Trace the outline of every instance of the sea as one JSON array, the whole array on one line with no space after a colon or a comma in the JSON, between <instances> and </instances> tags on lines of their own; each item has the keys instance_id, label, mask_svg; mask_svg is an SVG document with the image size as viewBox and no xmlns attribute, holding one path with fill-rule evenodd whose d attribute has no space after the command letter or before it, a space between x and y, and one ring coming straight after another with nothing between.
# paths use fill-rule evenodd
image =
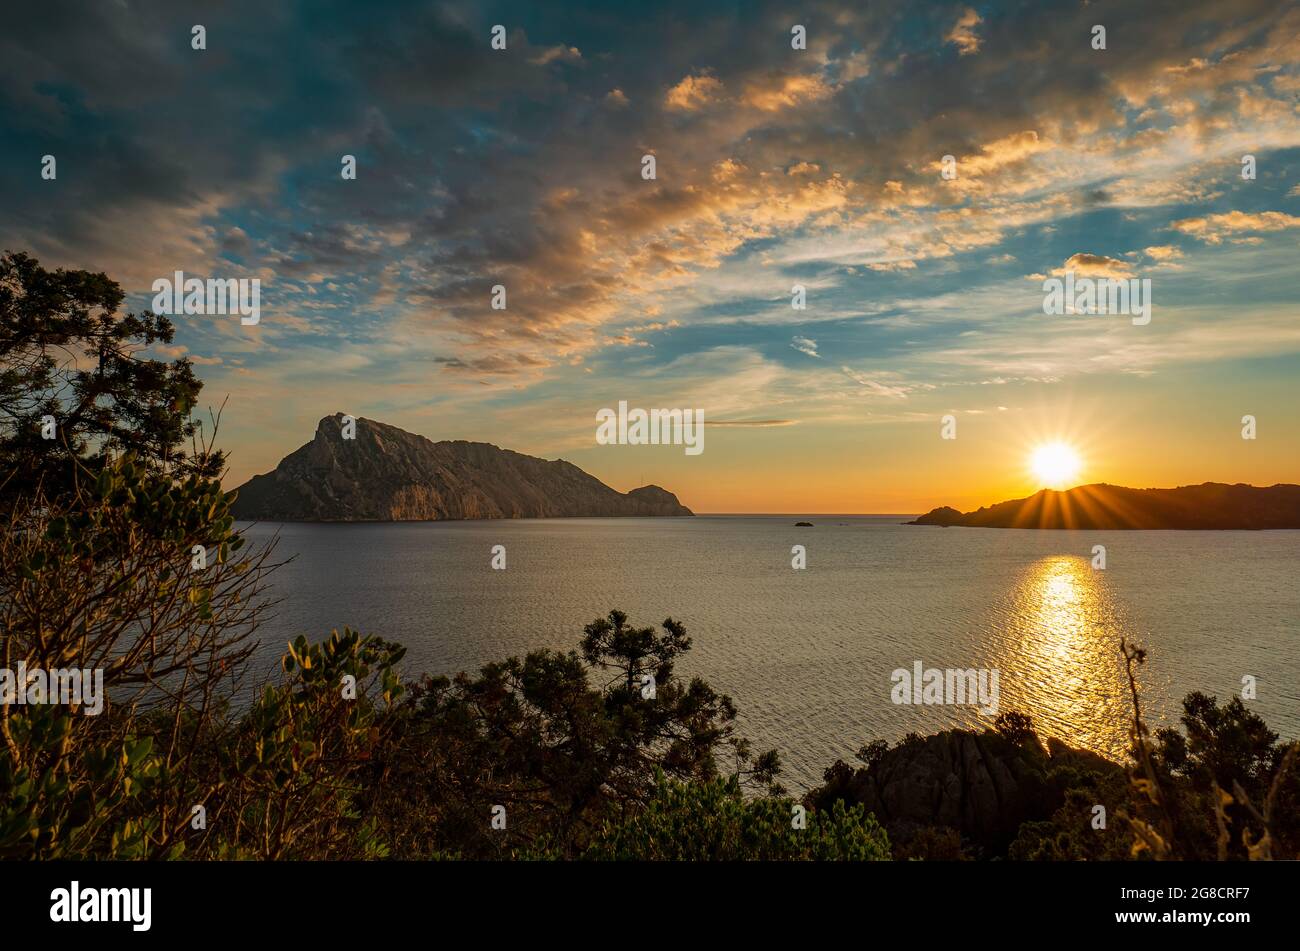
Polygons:
<instances>
[{"instance_id":1,"label":"sea","mask_svg":"<svg viewBox=\"0 0 1300 951\"><path fill-rule=\"evenodd\" d=\"M275 615L260 628L255 664L272 671L287 641L302 633L315 640L344 625L406 645L403 675L451 674L528 651L577 649L585 625L617 608L638 626L658 626L669 617L683 624L694 643L675 673L703 679L735 702L738 731L759 751L776 748L784 764L783 782L793 793L818 785L826 768L876 739L893 743L910 733L991 726L997 712L1027 712L1039 733L1122 760L1127 747L1132 704L1120 644L1124 638L1148 651L1137 673L1145 718L1151 727L1177 726L1183 696L1197 690L1225 700L1237 695L1286 740L1300 736L1300 531L1068 531L921 527L903 524L913 516L702 516L683 518L542 519L387 523L240 523L253 546L274 545L276 558L289 560L270 579ZM909 680L918 671L975 670L997 685L996 699L913 691Z\"/></svg>"}]
</instances>

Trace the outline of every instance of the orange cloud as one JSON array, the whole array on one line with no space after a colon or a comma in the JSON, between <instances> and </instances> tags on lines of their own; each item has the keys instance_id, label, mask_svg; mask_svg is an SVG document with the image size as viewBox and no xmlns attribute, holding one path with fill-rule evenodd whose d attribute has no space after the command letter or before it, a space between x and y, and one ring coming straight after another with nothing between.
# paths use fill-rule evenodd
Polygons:
<instances>
[{"instance_id":1,"label":"orange cloud","mask_svg":"<svg viewBox=\"0 0 1300 951\"><path fill-rule=\"evenodd\" d=\"M1145 248L1143 253L1153 260L1160 262L1166 262L1183 257L1183 252L1177 247L1170 245L1164 245L1162 246L1154 246Z\"/></svg>"},{"instance_id":2,"label":"orange cloud","mask_svg":"<svg viewBox=\"0 0 1300 951\"><path fill-rule=\"evenodd\" d=\"M581 60L581 52L575 47L566 47L562 45L558 45L541 50L536 56L529 59L530 63L534 65L546 65L555 61L575 62Z\"/></svg>"},{"instance_id":3,"label":"orange cloud","mask_svg":"<svg viewBox=\"0 0 1300 951\"><path fill-rule=\"evenodd\" d=\"M775 74L753 81L746 87L742 102L746 105L768 112L774 112L800 103L820 100L830 95L834 90L819 77L812 75L783 75Z\"/></svg>"},{"instance_id":4,"label":"orange cloud","mask_svg":"<svg viewBox=\"0 0 1300 951\"><path fill-rule=\"evenodd\" d=\"M1073 255L1065 261L1061 268L1054 269L1052 273L1056 275L1063 275L1068 272L1072 272L1078 276L1121 279L1131 277L1133 272L1131 266L1127 262L1101 255L1082 252Z\"/></svg>"},{"instance_id":5,"label":"orange cloud","mask_svg":"<svg viewBox=\"0 0 1300 951\"><path fill-rule=\"evenodd\" d=\"M723 84L713 76L702 74L686 76L668 91L665 97L665 106L669 109L679 111L697 111L722 98L724 94Z\"/></svg>"},{"instance_id":6,"label":"orange cloud","mask_svg":"<svg viewBox=\"0 0 1300 951\"><path fill-rule=\"evenodd\" d=\"M983 146L979 153L963 156L958 163L959 180L963 177L971 178L978 177L1024 160L1037 153L1049 149L1050 144L1040 139L1037 130L1026 130L1000 138ZM928 166L935 171L941 170L943 162L936 160Z\"/></svg>"},{"instance_id":7,"label":"orange cloud","mask_svg":"<svg viewBox=\"0 0 1300 951\"><path fill-rule=\"evenodd\" d=\"M973 29L982 21L977 12L970 8L966 8L950 31L945 37L945 42L954 43L958 48L959 54L963 56L975 53L980 49L981 40Z\"/></svg>"},{"instance_id":8,"label":"orange cloud","mask_svg":"<svg viewBox=\"0 0 1300 951\"><path fill-rule=\"evenodd\" d=\"M1300 226L1300 217L1274 211L1247 213L1235 210L1229 212L1175 221L1170 227L1174 230L1197 238L1211 244L1220 244L1226 237L1244 232L1273 232Z\"/></svg>"}]
</instances>

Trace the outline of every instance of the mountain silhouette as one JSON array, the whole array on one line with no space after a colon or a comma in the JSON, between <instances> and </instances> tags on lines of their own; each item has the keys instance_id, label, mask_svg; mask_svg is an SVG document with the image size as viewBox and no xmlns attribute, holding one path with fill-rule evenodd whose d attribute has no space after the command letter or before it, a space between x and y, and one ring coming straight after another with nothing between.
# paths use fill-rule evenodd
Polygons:
<instances>
[{"instance_id":1,"label":"mountain silhouette","mask_svg":"<svg viewBox=\"0 0 1300 951\"><path fill-rule=\"evenodd\" d=\"M1143 529L1220 530L1300 529L1300 484L1278 484L1266 487L1208 482L1174 488L1128 488L1101 483L1079 486L1066 491L1042 490L1027 498L1006 501L965 514L944 505L907 524L970 527L1128 530Z\"/></svg>"},{"instance_id":2,"label":"mountain silhouette","mask_svg":"<svg viewBox=\"0 0 1300 951\"><path fill-rule=\"evenodd\" d=\"M343 439L343 413L321 419L313 440L286 456L271 473L255 476L239 488L231 510L237 519L276 521L358 521L637 516L692 516L672 493L651 484L621 494L569 462L544 460L483 443L460 441L433 441L386 424L362 418L355 420L355 438Z\"/></svg>"}]
</instances>

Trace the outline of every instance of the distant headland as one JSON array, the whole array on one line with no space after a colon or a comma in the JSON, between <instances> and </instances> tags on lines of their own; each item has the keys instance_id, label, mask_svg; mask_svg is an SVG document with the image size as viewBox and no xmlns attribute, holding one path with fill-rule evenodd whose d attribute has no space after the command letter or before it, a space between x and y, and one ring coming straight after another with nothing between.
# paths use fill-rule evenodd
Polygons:
<instances>
[{"instance_id":1,"label":"distant headland","mask_svg":"<svg viewBox=\"0 0 1300 951\"><path fill-rule=\"evenodd\" d=\"M1044 489L1027 498L1006 501L965 514L947 506L936 508L907 525L1045 529L1144 530L1239 530L1300 529L1300 484L1277 484L1266 487L1208 482L1203 484L1168 488L1135 489L1101 483L1080 486L1064 491Z\"/></svg>"}]
</instances>

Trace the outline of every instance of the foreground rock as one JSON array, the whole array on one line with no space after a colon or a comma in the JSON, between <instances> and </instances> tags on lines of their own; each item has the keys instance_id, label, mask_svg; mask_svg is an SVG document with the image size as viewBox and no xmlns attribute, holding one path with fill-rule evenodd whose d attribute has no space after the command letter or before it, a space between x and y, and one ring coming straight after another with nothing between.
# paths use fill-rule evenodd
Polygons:
<instances>
[{"instance_id":1,"label":"foreground rock","mask_svg":"<svg viewBox=\"0 0 1300 951\"><path fill-rule=\"evenodd\" d=\"M276 521L385 521L461 519L641 516L692 516L673 494L653 484L621 494L569 462L543 460L487 444L462 441L434 441L382 423L357 418L354 439L342 439L342 413L321 419L313 440L284 458L272 473L256 476L239 488L232 510L237 519Z\"/></svg>"},{"instance_id":2,"label":"foreground rock","mask_svg":"<svg viewBox=\"0 0 1300 951\"><path fill-rule=\"evenodd\" d=\"M838 799L863 804L887 830L891 841L904 848L921 833L950 830L983 855L1004 855L1023 822L1045 820L1063 803L1065 788L1060 767L1069 767L1072 771L1116 775L1122 767L1088 751L1075 749L1052 738L1045 748L1034 733L1014 740L994 731L951 730L925 737L913 736L891 749L881 749L868 756L868 765L855 770L840 760L826 772L826 783L807 797L819 809Z\"/></svg>"},{"instance_id":3,"label":"foreground rock","mask_svg":"<svg viewBox=\"0 0 1300 951\"><path fill-rule=\"evenodd\" d=\"M1100 484L1080 486L1067 491L1043 490L1030 497L1004 502L964 514L948 506L937 508L907 524L918 525L1011 528L1127 530L1140 529L1222 530L1300 529L1300 485L1281 484L1265 487L1237 484L1206 483L1199 485L1165 489L1136 489Z\"/></svg>"}]
</instances>

